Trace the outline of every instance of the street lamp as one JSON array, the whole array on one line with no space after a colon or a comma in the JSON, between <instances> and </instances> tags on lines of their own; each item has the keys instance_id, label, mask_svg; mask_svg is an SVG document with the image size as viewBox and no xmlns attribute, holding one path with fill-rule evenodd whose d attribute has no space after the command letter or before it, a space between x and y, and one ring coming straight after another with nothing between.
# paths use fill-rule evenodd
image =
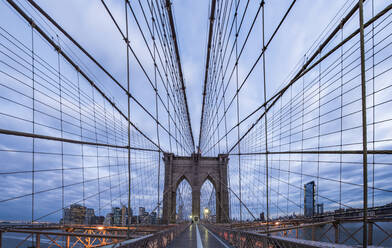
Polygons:
<instances>
[{"instance_id":1,"label":"street lamp","mask_svg":"<svg viewBox=\"0 0 392 248\"><path fill-rule=\"evenodd\" d=\"M205 208L204 211L204 216L205 220L207 220L208 222L210 210L207 208Z\"/></svg>"}]
</instances>

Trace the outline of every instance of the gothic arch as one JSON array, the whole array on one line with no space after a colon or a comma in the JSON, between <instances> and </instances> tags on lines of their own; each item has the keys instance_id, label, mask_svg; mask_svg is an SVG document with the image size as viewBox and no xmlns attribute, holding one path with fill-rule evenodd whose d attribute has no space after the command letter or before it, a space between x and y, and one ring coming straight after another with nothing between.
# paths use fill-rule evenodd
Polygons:
<instances>
[{"instance_id":1,"label":"gothic arch","mask_svg":"<svg viewBox=\"0 0 392 248\"><path fill-rule=\"evenodd\" d=\"M173 156L175 155L170 153L164 153L165 173L164 186L163 207L163 223L175 223L176 201L176 191L180 183L185 179L189 183L192 189L192 215L194 219L200 219L200 194L201 187L207 179L210 180L214 187L216 192L216 218L217 222L227 222L229 210L227 180L227 169L228 159L227 155L220 155L217 157L201 157L200 154L194 154L190 157Z\"/></svg>"},{"instance_id":2,"label":"gothic arch","mask_svg":"<svg viewBox=\"0 0 392 248\"><path fill-rule=\"evenodd\" d=\"M177 191L178 187L182 181L186 180L185 181L192 187L192 185L190 181L185 174L181 176L175 181L177 181L175 185L175 191Z\"/></svg>"},{"instance_id":3,"label":"gothic arch","mask_svg":"<svg viewBox=\"0 0 392 248\"><path fill-rule=\"evenodd\" d=\"M214 178L209 174L207 174L207 175L202 182L201 186L203 186L206 181L209 180L212 184L215 190L216 190L217 186L216 188L217 183L216 183Z\"/></svg>"},{"instance_id":4,"label":"gothic arch","mask_svg":"<svg viewBox=\"0 0 392 248\"><path fill-rule=\"evenodd\" d=\"M219 203L217 200L217 196L218 198L216 187L217 189L214 179L209 175L205 177L205 178L202 182L201 188L201 192L200 197L201 195L200 205L201 215L201 219L203 219L208 216L212 216L216 215L216 211L219 207ZM204 198L203 196L204 193Z\"/></svg>"},{"instance_id":5,"label":"gothic arch","mask_svg":"<svg viewBox=\"0 0 392 248\"><path fill-rule=\"evenodd\" d=\"M175 189L175 200L175 205L174 212L171 213L177 221L177 215L180 219L185 220L191 213L191 212L189 208L187 208L188 205L191 201L189 194L192 190L190 182L186 176L182 175L177 181ZM183 205L185 208L179 207L181 206L181 202L185 204ZM181 184L185 184L183 185L181 187ZM186 190L184 191L181 190Z\"/></svg>"}]
</instances>

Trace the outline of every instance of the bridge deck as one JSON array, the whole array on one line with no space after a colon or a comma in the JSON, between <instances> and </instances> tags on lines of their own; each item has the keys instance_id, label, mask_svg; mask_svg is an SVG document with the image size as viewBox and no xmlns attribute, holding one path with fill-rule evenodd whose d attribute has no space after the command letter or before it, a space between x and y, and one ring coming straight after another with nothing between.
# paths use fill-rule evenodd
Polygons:
<instances>
[{"instance_id":1,"label":"bridge deck","mask_svg":"<svg viewBox=\"0 0 392 248\"><path fill-rule=\"evenodd\" d=\"M171 243L169 246L171 248L183 247L196 248L225 248L232 247L215 235L202 225L198 224L192 224L175 239Z\"/></svg>"}]
</instances>

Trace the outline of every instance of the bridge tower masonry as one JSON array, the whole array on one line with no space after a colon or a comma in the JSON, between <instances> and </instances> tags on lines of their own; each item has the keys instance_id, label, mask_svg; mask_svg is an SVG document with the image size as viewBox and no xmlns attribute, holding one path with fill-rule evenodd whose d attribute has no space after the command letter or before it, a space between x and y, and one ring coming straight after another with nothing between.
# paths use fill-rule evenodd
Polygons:
<instances>
[{"instance_id":1,"label":"bridge tower masonry","mask_svg":"<svg viewBox=\"0 0 392 248\"><path fill-rule=\"evenodd\" d=\"M175 223L176 211L176 192L179 185L183 180L187 180L192 189L192 215L193 219L200 218L200 191L202 186L206 180L210 180L215 189L216 195L216 223L225 223L229 221L229 210L228 191L227 174L228 156L224 154L221 154L216 157L203 157L199 154L193 154L189 157L177 156L171 153L164 153L165 173L164 183L163 204L163 223Z\"/></svg>"}]
</instances>

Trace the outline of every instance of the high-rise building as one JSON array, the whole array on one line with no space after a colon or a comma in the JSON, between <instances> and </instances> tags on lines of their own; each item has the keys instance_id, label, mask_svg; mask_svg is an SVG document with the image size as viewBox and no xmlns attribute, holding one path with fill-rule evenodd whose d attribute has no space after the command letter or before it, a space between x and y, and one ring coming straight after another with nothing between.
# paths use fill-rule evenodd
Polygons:
<instances>
[{"instance_id":1,"label":"high-rise building","mask_svg":"<svg viewBox=\"0 0 392 248\"><path fill-rule=\"evenodd\" d=\"M142 216L143 216L145 212L145 208L143 207L139 207L139 214L137 215Z\"/></svg>"},{"instance_id":2,"label":"high-rise building","mask_svg":"<svg viewBox=\"0 0 392 248\"><path fill-rule=\"evenodd\" d=\"M184 205L180 204L178 210L177 218L180 222L180 220L184 220L183 211L183 206Z\"/></svg>"},{"instance_id":3,"label":"high-rise building","mask_svg":"<svg viewBox=\"0 0 392 248\"><path fill-rule=\"evenodd\" d=\"M129 220L128 219L128 208L123 205L122 204L121 211L121 224L122 226L126 226L127 225ZM131 223L134 223L134 221L132 221L132 218L133 214L132 207L129 212L129 214L131 218Z\"/></svg>"},{"instance_id":4,"label":"high-rise building","mask_svg":"<svg viewBox=\"0 0 392 248\"><path fill-rule=\"evenodd\" d=\"M63 218L60 222L63 224L83 224L85 223L86 213L86 207L83 206L79 204L73 204L69 207L71 208L65 208L63 211Z\"/></svg>"},{"instance_id":5,"label":"high-rise building","mask_svg":"<svg viewBox=\"0 0 392 248\"><path fill-rule=\"evenodd\" d=\"M127 208L123 205L121 209L121 224L122 226L126 226L127 224L128 219L128 215Z\"/></svg>"},{"instance_id":6,"label":"high-rise building","mask_svg":"<svg viewBox=\"0 0 392 248\"><path fill-rule=\"evenodd\" d=\"M143 221L145 214L145 208L143 207L139 207L138 219L138 223L141 223Z\"/></svg>"},{"instance_id":7,"label":"high-rise building","mask_svg":"<svg viewBox=\"0 0 392 248\"><path fill-rule=\"evenodd\" d=\"M71 222L71 213L69 208L64 208L63 211L63 217L60 222L62 224L70 224Z\"/></svg>"},{"instance_id":8,"label":"high-rise building","mask_svg":"<svg viewBox=\"0 0 392 248\"><path fill-rule=\"evenodd\" d=\"M71 217L73 225L74 224L83 224L85 219L86 213L86 207L83 206L79 204L72 204L70 207L71 213Z\"/></svg>"},{"instance_id":9,"label":"high-rise building","mask_svg":"<svg viewBox=\"0 0 392 248\"><path fill-rule=\"evenodd\" d=\"M138 216L131 216L131 223L133 224L138 223Z\"/></svg>"},{"instance_id":10,"label":"high-rise building","mask_svg":"<svg viewBox=\"0 0 392 248\"><path fill-rule=\"evenodd\" d=\"M100 225L104 224L105 218L104 216L95 216L92 224Z\"/></svg>"},{"instance_id":11,"label":"high-rise building","mask_svg":"<svg viewBox=\"0 0 392 248\"><path fill-rule=\"evenodd\" d=\"M118 207L113 207L112 210L113 218L113 222L112 224L116 226L120 226L122 223L122 209L121 209Z\"/></svg>"},{"instance_id":12,"label":"high-rise building","mask_svg":"<svg viewBox=\"0 0 392 248\"><path fill-rule=\"evenodd\" d=\"M104 221L104 223L103 224L108 226L113 225L113 213L108 213L105 218Z\"/></svg>"},{"instance_id":13,"label":"high-rise building","mask_svg":"<svg viewBox=\"0 0 392 248\"><path fill-rule=\"evenodd\" d=\"M95 213L93 208L88 208L86 209L85 224L91 225L96 224L95 217Z\"/></svg>"},{"instance_id":14,"label":"high-rise building","mask_svg":"<svg viewBox=\"0 0 392 248\"><path fill-rule=\"evenodd\" d=\"M322 203L318 204L317 205L317 215L321 215L324 214L324 204Z\"/></svg>"},{"instance_id":15,"label":"high-rise building","mask_svg":"<svg viewBox=\"0 0 392 248\"><path fill-rule=\"evenodd\" d=\"M64 208L63 211L63 217L60 221L60 224L83 224L92 225L101 224L101 226L104 222L105 218L104 216L96 216L95 214L95 210L92 208L87 208L79 204L73 204L68 208Z\"/></svg>"},{"instance_id":16,"label":"high-rise building","mask_svg":"<svg viewBox=\"0 0 392 248\"><path fill-rule=\"evenodd\" d=\"M145 211L143 214L143 216L141 216L140 221L140 223L150 223L150 219L149 212Z\"/></svg>"},{"instance_id":17,"label":"high-rise building","mask_svg":"<svg viewBox=\"0 0 392 248\"><path fill-rule=\"evenodd\" d=\"M310 217L314 216L315 210L315 189L315 185L314 181L312 181L304 185L304 213L305 217Z\"/></svg>"},{"instance_id":18,"label":"high-rise building","mask_svg":"<svg viewBox=\"0 0 392 248\"><path fill-rule=\"evenodd\" d=\"M150 216L151 218L150 219L150 223L153 224L157 224L157 213L155 212L151 212Z\"/></svg>"},{"instance_id":19,"label":"high-rise building","mask_svg":"<svg viewBox=\"0 0 392 248\"><path fill-rule=\"evenodd\" d=\"M260 215L260 221L265 221L265 216L264 212L261 212Z\"/></svg>"}]
</instances>

